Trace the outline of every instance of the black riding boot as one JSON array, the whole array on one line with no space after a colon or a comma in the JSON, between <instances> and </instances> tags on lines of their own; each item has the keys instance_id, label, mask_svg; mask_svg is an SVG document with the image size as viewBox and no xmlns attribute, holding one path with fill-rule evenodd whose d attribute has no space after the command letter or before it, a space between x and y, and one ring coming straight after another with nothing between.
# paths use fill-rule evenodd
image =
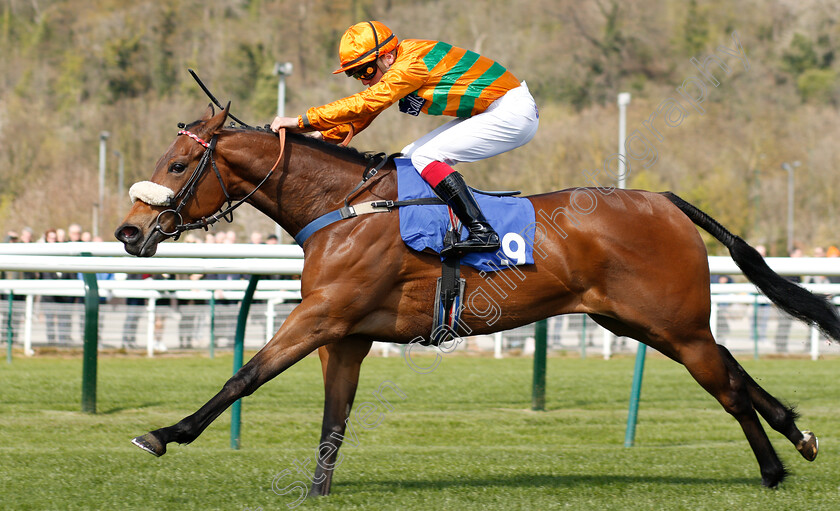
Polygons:
<instances>
[{"instance_id":1,"label":"black riding boot","mask_svg":"<svg viewBox=\"0 0 840 511\"><path fill-rule=\"evenodd\" d=\"M500 248L500 240L498 235L488 223L475 199L463 178L458 172L452 172L436 185L433 189L439 197L450 206L455 214L469 230L469 238L446 247L441 251L441 255L445 257L450 255L477 252L492 251Z\"/></svg>"}]
</instances>

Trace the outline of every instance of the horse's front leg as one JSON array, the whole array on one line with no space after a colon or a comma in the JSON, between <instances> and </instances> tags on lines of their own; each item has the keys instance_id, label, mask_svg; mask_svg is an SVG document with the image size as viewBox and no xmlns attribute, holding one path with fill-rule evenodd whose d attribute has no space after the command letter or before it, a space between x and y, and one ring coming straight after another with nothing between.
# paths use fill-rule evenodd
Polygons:
<instances>
[{"instance_id":1,"label":"horse's front leg","mask_svg":"<svg viewBox=\"0 0 840 511\"><path fill-rule=\"evenodd\" d=\"M321 437L318 448L318 458L310 496L329 495L333 473L336 463L339 449L345 434L346 421L349 416L356 392L362 360L369 352L372 342L353 338L349 338L318 348L324 376L325 398Z\"/></svg>"},{"instance_id":2,"label":"horse's front leg","mask_svg":"<svg viewBox=\"0 0 840 511\"><path fill-rule=\"evenodd\" d=\"M166 445L171 442L186 444L194 440L222 413L237 400L251 394L263 384L270 380L319 347L345 337L348 327L348 323L328 314L329 309L325 302L315 299L303 301L290 315L276 334L255 356L227 381L218 393L196 412L172 426L159 429L133 439L135 445L157 456L163 455L166 451Z\"/></svg>"}]
</instances>

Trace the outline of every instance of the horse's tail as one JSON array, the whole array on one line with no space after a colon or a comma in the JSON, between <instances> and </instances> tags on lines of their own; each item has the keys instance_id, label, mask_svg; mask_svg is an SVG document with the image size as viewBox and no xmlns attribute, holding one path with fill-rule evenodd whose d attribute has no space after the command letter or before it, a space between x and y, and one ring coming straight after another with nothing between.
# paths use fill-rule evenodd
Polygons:
<instances>
[{"instance_id":1,"label":"horse's tail","mask_svg":"<svg viewBox=\"0 0 840 511\"><path fill-rule=\"evenodd\" d=\"M732 258L748 279L754 284L775 304L789 314L809 324L814 324L829 338L840 341L840 317L835 306L826 299L816 295L775 273L766 263L761 255L741 238L733 234L708 215L671 192L664 192L661 194L667 198L697 225L709 233L728 248Z\"/></svg>"}]
</instances>

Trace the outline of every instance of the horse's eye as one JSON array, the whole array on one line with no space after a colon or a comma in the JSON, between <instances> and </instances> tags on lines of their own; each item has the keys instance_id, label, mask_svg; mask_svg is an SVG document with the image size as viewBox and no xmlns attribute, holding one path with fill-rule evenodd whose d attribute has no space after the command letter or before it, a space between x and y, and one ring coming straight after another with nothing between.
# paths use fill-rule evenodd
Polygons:
<instances>
[{"instance_id":1,"label":"horse's eye","mask_svg":"<svg viewBox=\"0 0 840 511\"><path fill-rule=\"evenodd\" d=\"M169 170L170 172L175 173L183 173L186 168L185 164L180 163L176 162L171 165L171 166Z\"/></svg>"}]
</instances>

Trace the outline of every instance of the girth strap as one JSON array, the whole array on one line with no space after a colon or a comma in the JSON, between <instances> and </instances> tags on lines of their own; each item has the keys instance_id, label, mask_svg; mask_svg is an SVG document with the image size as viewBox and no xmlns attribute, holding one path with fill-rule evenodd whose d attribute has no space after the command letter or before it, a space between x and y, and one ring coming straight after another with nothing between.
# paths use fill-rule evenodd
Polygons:
<instances>
[{"instance_id":1,"label":"girth strap","mask_svg":"<svg viewBox=\"0 0 840 511\"><path fill-rule=\"evenodd\" d=\"M331 224L344 219L356 216L356 214L349 214L348 208L343 208L331 212L317 218L308 224L299 232L294 237L297 244L302 247L307 238L315 232Z\"/></svg>"}]
</instances>

